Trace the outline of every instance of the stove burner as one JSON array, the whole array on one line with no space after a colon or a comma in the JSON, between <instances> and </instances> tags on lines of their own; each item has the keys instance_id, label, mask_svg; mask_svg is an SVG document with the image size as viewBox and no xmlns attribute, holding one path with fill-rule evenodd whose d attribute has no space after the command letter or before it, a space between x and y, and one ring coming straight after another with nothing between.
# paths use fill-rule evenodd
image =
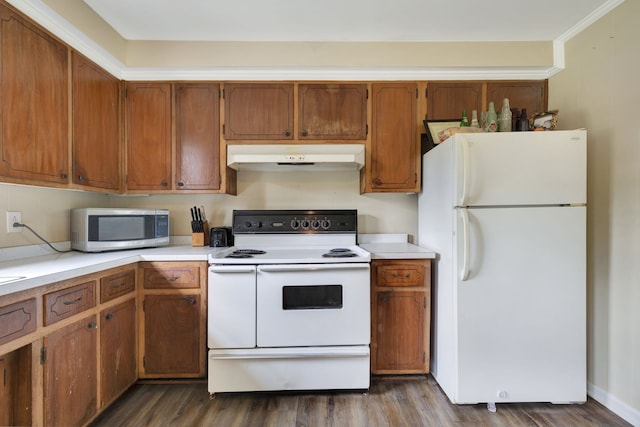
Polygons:
<instances>
[{"instance_id":1,"label":"stove burner","mask_svg":"<svg viewBox=\"0 0 640 427\"><path fill-rule=\"evenodd\" d=\"M262 250L254 249L238 249L229 254L224 257L227 258L252 258L254 254L255 255L265 254L266 252Z\"/></svg>"},{"instance_id":2,"label":"stove burner","mask_svg":"<svg viewBox=\"0 0 640 427\"><path fill-rule=\"evenodd\" d=\"M358 255L350 250L351 249L345 248L334 248L336 249L332 249L328 252L322 255L323 257L332 258L337 258L354 257Z\"/></svg>"}]
</instances>

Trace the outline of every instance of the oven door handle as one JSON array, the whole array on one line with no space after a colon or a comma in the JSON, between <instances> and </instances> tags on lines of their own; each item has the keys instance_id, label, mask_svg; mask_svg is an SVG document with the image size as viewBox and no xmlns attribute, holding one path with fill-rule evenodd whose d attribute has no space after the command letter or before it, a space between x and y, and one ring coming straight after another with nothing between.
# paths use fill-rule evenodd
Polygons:
<instances>
[{"instance_id":1,"label":"oven door handle","mask_svg":"<svg viewBox=\"0 0 640 427\"><path fill-rule=\"evenodd\" d=\"M330 270L365 269L369 269L370 267L368 263L345 263L341 264L294 264L272 265L262 265L258 266L258 271L263 272L292 272L307 271Z\"/></svg>"},{"instance_id":2,"label":"oven door handle","mask_svg":"<svg viewBox=\"0 0 640 427\"><path fill-rule=\"evenodd\" d=\"M213 265L209 267L211 272L222 273L254 273L256 270L255 266L251 265L240 265L236 266L222 265Z\"/></svg>"}]
</instances>

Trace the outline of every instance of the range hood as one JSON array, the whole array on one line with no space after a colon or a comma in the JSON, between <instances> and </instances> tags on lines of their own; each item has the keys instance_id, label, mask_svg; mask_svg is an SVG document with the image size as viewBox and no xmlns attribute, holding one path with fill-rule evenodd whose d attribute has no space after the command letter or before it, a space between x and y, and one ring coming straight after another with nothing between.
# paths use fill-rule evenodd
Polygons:
<instances>
[{"instance_id":1,"label":"range hood","mask_svg":"<svg viewBox=\"0 0 640 427\"><path fill-rule=\"evenodd\" d=\"M298 171L302 170L325 171L343 171L347 170L358 171L364 166L365 158L365 144L359 144L243 144L227 145L227 166L236 170L281 171Z\"/></svg>"}]
</instances>

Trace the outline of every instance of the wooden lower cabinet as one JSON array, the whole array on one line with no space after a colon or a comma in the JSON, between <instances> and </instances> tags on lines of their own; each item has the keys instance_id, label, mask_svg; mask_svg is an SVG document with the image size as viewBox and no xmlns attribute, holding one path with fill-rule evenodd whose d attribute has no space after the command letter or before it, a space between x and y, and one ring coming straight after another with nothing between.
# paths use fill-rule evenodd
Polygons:
<instances>
[{"instance_id":1,"label":"wooden lower cabinet","mask_svg":"<svg viewBox=\"0 0 640 427\"><path fill-rule=\"evenodd\" d=\"M45 425L52 426L75 426L84 424L93 418L97 411L97 326L97 320L95 315L91 315L54 332L44 338L45 347L44 366L44 379Z\"/></svg>"},{"instance_id":2,"label":"wooden lower cabinet","mask_svg":"<svg viewBox=\"0 0 640 427\"><path fill-rule=\"evenodd\" d=\"M140 362L140 378L195 378L204 377L206 360L206 294L205 290L207 266L207 262L141 262L139 266L139 299L142 305L139 321L141 328L139 336Z\"/></svg>"},{"instance_id":3,"label":"wooden lower cabinet","mask_svg":"<svg viewBox=\"0 0 640 427\"><path fill-rule=\"evenodd\" d=\"M0 357L0 372L3 376L0 382L0 426L27 425L32 425L32 411L31 404L32 400L31 347L32 346L28 345Z\"/></svg>"},{"instance_id":4,"label":"wooden lower cabinet","mask_svg":"<svg viewBox=\"0 0 640 427\"><path fill-rule=\"evenodd\" d=\"M373 260L371 272L372 295L371 302L372 306L371 371L375 374L413 374L429 372L430 350L430 306L431 260L414 259L412 260Z\"/></svg>"},{"instance_id":5,"label":"wooden lower cabinet","mask_svg":"<svg viewBox=\"0 0 640 427\"><path fill-rule=\"evenodd\" d=\"M101 398L100 407L103 408L114 400L136 381L137 377L136 352L136 309L135 298L131 299L102 311L100 317L101 321L100 332L100 382Z\"/></svg>"}]
</instances>

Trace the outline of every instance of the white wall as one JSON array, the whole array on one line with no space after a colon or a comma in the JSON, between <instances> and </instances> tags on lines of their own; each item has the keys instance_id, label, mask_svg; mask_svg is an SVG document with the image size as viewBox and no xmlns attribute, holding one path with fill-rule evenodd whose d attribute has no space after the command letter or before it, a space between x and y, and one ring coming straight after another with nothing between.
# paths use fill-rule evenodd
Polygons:
<instances>
[{"instance_id":1,"label":"white wall","mask_svg":"<svg viewBox=\"0 0 640 427\"><path fill-rule=\"evenodd\" d=\"M238 196L204 194L190 195L118 196L5 184L0 184L0 210L3 216L0 231L0 248L42 243L25 229L19 233L8 234L4 225L4 211L22 211L23 222L31 226L46 239L55 242L69 241L69 209L79 207L145 207L166 208L170 210L171 220L170 226L172 236L185 236L190 234L190 207L204 205L211 226L231 225L232 209L358 209L359 233L407 233L414 237L417 233L417 196L413 194L359 194L359 172L242 172L238 174Z\"/></svg>"},{"instance_id":2,"label":"white wall","mask_svg":"<svg viewBox=\"0 0 640 427\"><path fill-rule=\"evenodd\" d=\"M559 109L559 127L566 129L585 127L588 131L588 379L591 386L591 394L623 414L636 425L640 425L640 127L638 123L640 115L640 24L640 1L628 0L571 40L566 45L566 69L549 80L549 107Z\"/></svg>"}]
</instances>

